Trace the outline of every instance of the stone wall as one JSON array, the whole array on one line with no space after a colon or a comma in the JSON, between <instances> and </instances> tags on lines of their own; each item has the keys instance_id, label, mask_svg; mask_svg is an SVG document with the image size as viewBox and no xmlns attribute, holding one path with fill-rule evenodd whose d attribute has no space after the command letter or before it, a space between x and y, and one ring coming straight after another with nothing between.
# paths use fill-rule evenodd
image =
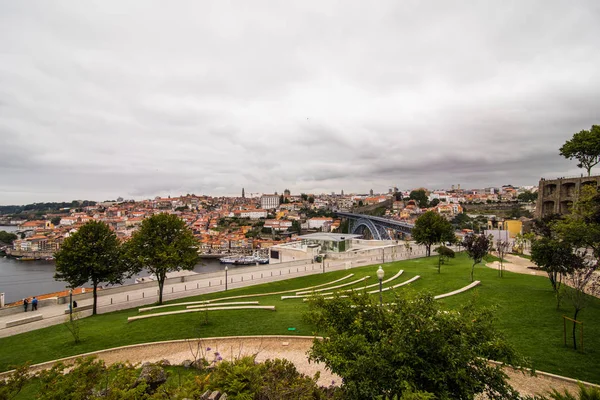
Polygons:
<instances>
[{"instance_id":1,"label":"stone wall","mask_svg":"<svg viewBox=\"0 0 600 400\"><path fill-rule=\"evenodd\" d=\"M536 217L541 217L552 214L568 214L573 204L577 200L582 187L586 185L592 185L597 187L600 183L600 175L595 176L563 177L551 180L543 178L539 181L538 196L536 211Z\"/></svg>"}]
</instances>

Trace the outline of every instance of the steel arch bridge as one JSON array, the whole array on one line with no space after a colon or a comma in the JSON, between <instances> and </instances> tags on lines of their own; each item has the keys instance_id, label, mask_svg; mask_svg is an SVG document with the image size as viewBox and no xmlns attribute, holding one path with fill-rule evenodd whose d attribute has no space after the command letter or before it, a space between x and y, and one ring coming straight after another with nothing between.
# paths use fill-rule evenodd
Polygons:
<instances>
[{"instance_id":1,"label":"steel arch bridge","mask_svg":"<svg viewBox=\"0 0 600 400\"><path fill-rule=\"evenodd\" d=\"M356 234L362 234L366 228L370 232L374 239L379 240L390 240L392 239L388 231L392 230L404 234L410 234L415 225L386 218L379 217L361 214L356 214L345 212L335 212L339 216L349 220L349 233Z\"/></svg>"}]
</instances>

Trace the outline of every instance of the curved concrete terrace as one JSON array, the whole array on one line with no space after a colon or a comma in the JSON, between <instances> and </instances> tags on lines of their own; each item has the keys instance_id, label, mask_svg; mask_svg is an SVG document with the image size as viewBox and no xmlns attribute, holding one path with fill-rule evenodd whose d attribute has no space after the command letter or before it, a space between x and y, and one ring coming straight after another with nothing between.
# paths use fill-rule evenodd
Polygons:
<instances>
[{"instance_id":1,"label":"curved concrete terrace","mask_svg":"<svg viewBox=\"0 0 600 400\"><path fill-rule=\"evenodd\" d=\"M292 289L292 290L264 293L233 296L215 299L196 301L167 304L156 306L141 308L137 312L141 312L164 308L173 307L184 305L201 304L206 304L229 300L245 298L260 297L280 294L293 292L299 289ZM299 290L306 290L320 287L336 283L348 279L354 275L352 272L351 274L330 282L305 288Z\"/></svg>"},{"instance_id":2,"label":"curved concrete terrace","mask_svg":"<svg viewBox=\"0 0 600 400\"><path fill-rule=\"evenodd\" d=\"M357 283L359 283L366 280L370 278L370 276L365 276L365 277L358 279L354 281L334 286L330 287L323 288L315 290L308 290L296 292L296 295L299 295L314 292L318 292L335 289L339 288L353 285Z\"/></svg>"},{"instance_id":3,"label":"curved concrete terrace","mask_svg":"<svg viewBox=\"0 0 600 400\"><path fill-rule=\"evenodd\" d=\"M454 291L439 295L435 296L434 295L434 299L440 299L456 295L462 293L471 289L481 284L481 282L479 281L475 281L470 284L464 287Z\"/></svg>"},{"instance_id":4,"label":"curved concrete terrace","mask_svg":"<svg viewBox=\"0 0 600 400\"><path fill-rule=\"evenodd\" d=\"M399 284L393 286L389 286L385 288L382 288L381 292L388 291L406 285L410 284L415 281L421 278L420 277L419 275L416 276L410 279ZM367 292L367 294L375 294L380 292L379 290L375 290ZM324 296L328 295L332 295L335 293L331 292L330 293L326 293L318 294ZM303 301L308 301L312 298L310 297L303 297ZM343 292L355 291L355 289L350 289L352 290L347 290ZM324 299L332 299L335 297L331 296L333 297L327 297ZM339 296L343 298L349 297L347 296ZM300 298L300 296L297 297Z\"/></svg>"},{"instance_id":5,"label":"curved concrete terrace","mask_svg":"<svg viewBox=\"0 0 600 400\"><path fill-rule=\"evenodd\" d=\"M222 306L239 305L256 305L260 303L257 301L246 301L244 302L234 302L216 303L206 304L190 305L186 306L186 309L207 308L210 308Z\"/></svg>"},{"instance_id":6,"label":"curved concrete terrace","mask_svg":"<svg viewBox=\"0 0 600 400\"><path fill-rule=\"evenodd\" d=\"M275 311L275 306L236 306L232 307L209 307L203 308L189 309L174 311L151 314L143 315L140 316L128 317L128 322L143 319L172 315L204 311L232 310L253 309L259 309Z\"/></svg>"}]
</instances>

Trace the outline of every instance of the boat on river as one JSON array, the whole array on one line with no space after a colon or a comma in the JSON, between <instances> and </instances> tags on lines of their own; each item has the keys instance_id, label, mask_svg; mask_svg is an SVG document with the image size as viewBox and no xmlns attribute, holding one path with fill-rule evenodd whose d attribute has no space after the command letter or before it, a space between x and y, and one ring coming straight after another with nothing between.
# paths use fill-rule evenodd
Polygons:
<instances>
[{"instance_id":1,"label":"boat on river","mask_svg":"<svg viewBox=\"0 0 600 400\"><path fill-rule=\"evenodd\" d=\"M243 265L264 264L268 264L270 260L266 257L261 257L257 255L253 255L251 256L231 256L220 258L219 260L221 264L239 265Z\"/></svg>"}]
</instances>

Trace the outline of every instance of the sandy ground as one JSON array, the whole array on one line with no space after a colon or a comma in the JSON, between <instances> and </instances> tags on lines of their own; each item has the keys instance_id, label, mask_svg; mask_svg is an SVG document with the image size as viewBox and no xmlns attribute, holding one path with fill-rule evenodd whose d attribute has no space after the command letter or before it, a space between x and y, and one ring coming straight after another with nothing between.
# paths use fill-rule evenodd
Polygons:
<instances>
[{"instance_id":1,"label":"sandy ground","mask_svg":"<svg viewBox=\"0 0 600 400\"><path fill-rule=\"evenodd\" d=\"M216 338L169 342L132 346L97 352L98 357L108 363L128 361L132 363L155 362L166 359L173 365L181 363L186 360L204 357L208 360L215 360L217 351L223 359L233 359L248 355L255 355L258 362L268 359L283 358L293 362L301 373L312 376L319 371L318 384L324 386L341 385L341 379L337 376L326 370L322 364L308 362L307 353L312 344L313 339L308 337L274 337L250 337ZM577 389L576 383L542 375L533 377L507 368L505 370L509 377L511 385L524 395L545 394L553 388L561 391L566 389L576 393Z\"/></svg>"}]
</instances>

